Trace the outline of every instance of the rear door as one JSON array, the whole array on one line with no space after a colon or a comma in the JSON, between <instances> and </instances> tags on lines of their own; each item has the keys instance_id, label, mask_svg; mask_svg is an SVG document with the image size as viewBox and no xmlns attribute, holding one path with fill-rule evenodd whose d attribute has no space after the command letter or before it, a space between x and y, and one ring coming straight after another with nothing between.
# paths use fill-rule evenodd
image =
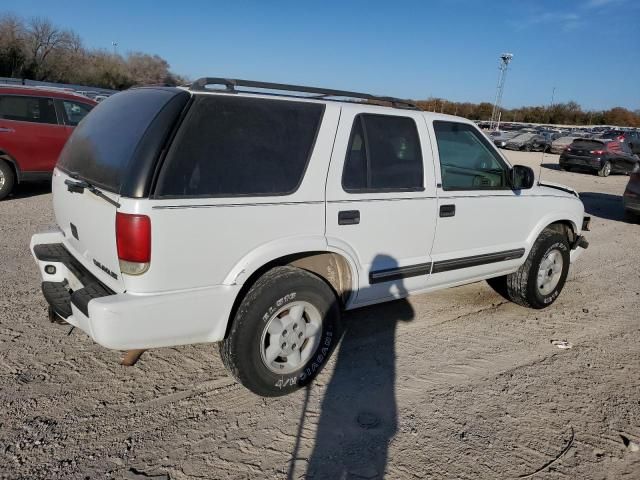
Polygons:
<instances>
[{"instance_id":1,"label":"rear door","mask_svg":"<svg viewBox=\"0 0 640 480\"><path fill-rule=\"evenodd\" d=\"M53 168L64 145L68 136L68 131L57 117L53 98L15 95L5 95L0 98L0 148L8 152L17 163L23 172L50 172Z\"/></svg>"},{"instance_id":2,"label":"rear door","mask_svg":"<svg viewBox=\"0 0 640 480\"><path fill-rule=\"evenodd\" d=\"M114 95L97 106L74 131L61 154L52 182L54 210L57 222L65 235L64 243L68 250L101 281L115 291L123 291L125 287L119 265L115 233L116 215L121 197L144 198L148 193L149 186L159 154L164 145L164 141L186 101L188 94L175 89L134 89ZM69 182L85 181L96 187L107 199L102 198L86 189L81 193L69 189ZM175 98L181 101L180 105L174 105Z\"/></svg>"},{"instance_id":3,"label":"rear door","mask_svg":"<svg viewBox=\"0 0 640 480\"><path fill-rule=\"evenodd\" d=\"M358 270L358 292L354 304L368 304L385 299L404 296L409 292L425 289L431 266L430 251L436 227L436 205L431 148L422 113L389 108L382 116L379 110L368 110L344 105L332 155L326 190L326 236L330 248L347 253L356 262Z\"/></svg>"}]
</instances>

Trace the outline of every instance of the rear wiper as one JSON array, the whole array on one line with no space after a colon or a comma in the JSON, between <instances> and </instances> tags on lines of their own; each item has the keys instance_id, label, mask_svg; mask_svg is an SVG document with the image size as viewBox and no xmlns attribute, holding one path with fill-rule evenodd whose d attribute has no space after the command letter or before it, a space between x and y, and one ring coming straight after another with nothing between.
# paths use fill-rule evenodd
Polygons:
<instances>
[{"instance_id":1,"label":"rear wiper","mask_svg":"<svg viewBox=\"0 0 640 480\"><path fill-rule=\"evenodd\" d=\"M72 193L83 193L85 189L89 190L90 192L99 197L118 208L122 205L110 198L97 188L95 186L84 180L76 180L66 179L64 183L67 187L68 191ZM74 178L78 177L77 173Z\"/></svg>"}]
</instances>

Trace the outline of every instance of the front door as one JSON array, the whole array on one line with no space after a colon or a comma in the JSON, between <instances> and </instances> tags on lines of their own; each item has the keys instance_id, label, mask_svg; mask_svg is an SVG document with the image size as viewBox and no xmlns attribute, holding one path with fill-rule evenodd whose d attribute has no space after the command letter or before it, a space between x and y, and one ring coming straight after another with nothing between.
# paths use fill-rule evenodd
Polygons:
<instances>
[{"instance_id":1,"label":"front door","mask_svg":"<svg viewBox=\"0 0 640 480\"><path fill-rule=\"evenodd\" d=\"M483 133L470 124L460 122L435 120L431 126L439 158L438 185L438 226L432 251L433 268L429 283L430 287L452 285L491 275L515 270L522 261L530 233L536 217L531 197L511 189L508 178L510 168Z\"/></svg>"},{"instance_id":2,"label":"front door","mask_svg":"<svg viewBox=\"0 0 640 480\"><path fill-rule=\"evenodd\" d=\"M326 236L330 248L350 256L358 267L358 291L351 305L361 305L404 296L408 293L425 288L431 266L430 252L436 225L436 209L435 186L432 156L425 120L419 112L390 109L388 114L380 115L378 109L343 107L329 171L326 192Z\"/></svg>"}]
</instances>

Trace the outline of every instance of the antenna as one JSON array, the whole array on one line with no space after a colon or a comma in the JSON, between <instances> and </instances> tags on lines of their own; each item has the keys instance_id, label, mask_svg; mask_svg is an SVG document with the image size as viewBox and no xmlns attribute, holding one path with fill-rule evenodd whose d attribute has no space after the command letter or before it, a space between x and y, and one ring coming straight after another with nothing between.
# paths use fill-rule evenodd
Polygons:
<instances>
[{"instance_id":1,"label":"antenna","mask_svg":"<svg viewBox=\"0 0 640 480\"><path fill-rule=\"evenodd\" d=\"M500 112L502 99L508 66L514 55L510 53L504 53L500 55L500 64L499 68L500 72L499 77L494 105L490 122L490 130L493 130L495 123L496 125L499 121Z\"/></svg>"},{"instance_id":2,"label":"antenna","mask_svg":"<svg viewBox=\"0 0 640 480\"><path fill-rule=\"evenodd\" d=\"M540 183L540 179L542 171L542 166L544 161L545 153L546 153L544 148L543 148L539 167L538 180L538 186ZM555 85L552 90L551 100L550 105L548 109L548 111L552 109L554 105L554 101L556 89ZM550 123L550 116L547 117L548 121L547 123Z\"/></svg>"}]
</instances>

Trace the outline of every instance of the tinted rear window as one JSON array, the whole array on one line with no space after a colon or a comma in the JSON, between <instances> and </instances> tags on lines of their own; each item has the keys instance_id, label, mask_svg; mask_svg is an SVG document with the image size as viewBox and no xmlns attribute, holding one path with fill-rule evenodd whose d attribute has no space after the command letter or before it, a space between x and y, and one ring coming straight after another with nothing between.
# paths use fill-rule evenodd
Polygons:
<instances>
[{"instance_id":1,"label":"tinted rear window","mask_svg":"<svg viewBox=\"0 0 640 480\"><path fill-rule=\"evenodd\" d=\"M200 197L283 195L293 193L301 182L313 147L324 109L322 104L225 96L198 95L180 129L169 151L157 184L156 195L168 197Z\"/></svg>"},{"instance_id":2,"label":"tinted rear window","mask_svg":"<svg viewBox=\"0 0 640 480\"><path fill-rule=\"evenodd\" d=\"M571 143L571 148L588 150L595 149L602 149L605 147L605 143L591 140L574 140L572 144Z\"/></svg>"},{"instance_id":3,"label":"tinted rear window","mask_svg":"<svg viewBox=\"0 0 640 480\"><path fill-rule=\"evenodd\" d=\"M156 116L175 94L171 90L151 89L133 89L116 94L103 101L86 116L75 129L61 154L58 166L69 173L76 173L82 178L98 186L114 192L119 192L122 183L125 179L129 164L145 132Z\"/></svg>"}]
</instances>

